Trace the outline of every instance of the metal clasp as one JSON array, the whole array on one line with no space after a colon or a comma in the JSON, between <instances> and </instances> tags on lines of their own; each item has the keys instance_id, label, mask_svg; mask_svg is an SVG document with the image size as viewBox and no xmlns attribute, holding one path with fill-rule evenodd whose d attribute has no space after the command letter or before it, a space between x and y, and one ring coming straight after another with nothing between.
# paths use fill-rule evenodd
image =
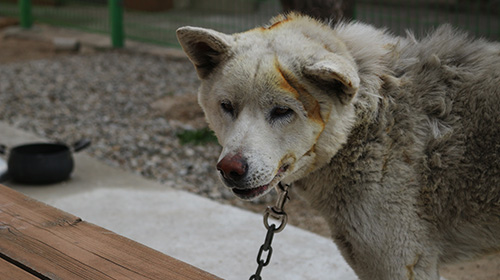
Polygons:
<instances>
[{"instance_id":1,"label":"metal clasp","mask_svg":"<svg viewBox=\"0 0 500 280\"><path fill-rule=\"evenodd\" d=\"M276 219L280 224L276 227L275 231L276 233L282 231L286 225L288 220L288 217L284 210L284 206L288 198L288 191L290 186L286 184L284 186L280 181L276 187L278 194L278 198L276 202L275 206L269 206L266 210L264 214L264 224L267 230L270 228L269 217Z\"/></svg>"},{"instance_id":2,"label":"metal clasp","mask_svg":"<svg viewBox=\"0 0 500 280\"><path fill-rule=\"evenodd\" d=\"M275 206L269 206L266 210L264 214L264 224L267 230L268 230L264 244L260 247L257 259L258 266L255 274L250 277L250 280L262 280L262 277L260 275L263 268L269 264L273 251L271 244L273 239L274 233L277 233L283 230L287 223L287 215L284 210L284 205L288 198L289 200L288 193L289 185L282 185L281 182L277 185L276 189L278 193L278 198ZM278 227L273 223L269 224L269 217L271 217L278 220L280 223ZM263 258L262 256L264 252L267 252L267 257Z\"/></svg>"}]
</instances>

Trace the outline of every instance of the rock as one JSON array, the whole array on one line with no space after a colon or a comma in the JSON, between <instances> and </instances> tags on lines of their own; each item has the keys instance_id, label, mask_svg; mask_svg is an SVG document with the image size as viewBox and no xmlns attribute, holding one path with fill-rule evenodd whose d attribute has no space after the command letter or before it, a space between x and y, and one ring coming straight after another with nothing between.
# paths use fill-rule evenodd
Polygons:
<instances>
[{"instance_id":1,"label":"rock","mask_svg":"<svg viewBox=\"0 0 500 280\"><path fill-rule=\"evenodd\" d=\"M57 51L78 51L80 47L80 43L77 39L73 38L55 37L54 36L53 41L54 49Z\"/></svg>"}]
</instances>

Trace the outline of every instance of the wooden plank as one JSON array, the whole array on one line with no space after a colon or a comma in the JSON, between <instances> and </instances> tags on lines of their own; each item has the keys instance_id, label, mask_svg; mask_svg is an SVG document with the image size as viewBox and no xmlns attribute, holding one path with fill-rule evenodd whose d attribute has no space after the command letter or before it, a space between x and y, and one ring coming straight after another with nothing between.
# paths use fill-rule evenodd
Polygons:
<instances>
[{"instance_id":1,"label":"wooden plank","mask_svg":"<svg viewBox=\"0 0 500 280\"><path fill-rule=\"evenodd\" d=\"M22 269L2 259L0 259L0 279L13 279L34 280L40 280L40 278L36 277Z\"/></svg>"},{"instance_id":2,"label":"wooden plank","mask_svg":"<svg viewBox=\"0 0 500 280\"><path fill-rule=\"evenodd\" d=\"M220 279L206 272L100 227L84 221L77 217L32 199L4 186L0 185L0 254L31 268L42 275L50 279L138 279L175 279L184 280Z\"/></svg>"}]
</instances>

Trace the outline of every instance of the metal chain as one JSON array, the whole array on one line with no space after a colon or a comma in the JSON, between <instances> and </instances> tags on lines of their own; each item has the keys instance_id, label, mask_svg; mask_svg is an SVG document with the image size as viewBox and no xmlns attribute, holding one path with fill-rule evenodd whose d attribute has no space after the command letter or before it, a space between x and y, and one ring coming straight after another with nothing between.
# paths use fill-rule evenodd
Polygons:
<instances>
[{"instance_id":1,"label":"metal chain","mask_svg":"<svg viewBox=\"0 0 500 280\"><path fill-rule=\"evenodd\" d=\"M286 225L287 221L287 215L284 210L284 205L288 198L289 200L288 193L289 185L285 185L283 186L280 181L276 189L278 192L278 198L275 206L269 206L266 210L264 214L264 224L268 231L267 232L266 237L264 243L260 248L257 257L257 262L258 266L256 272L248 280L262 280L262 277L260 275L263 268L269 264L272 254L273 250L271 246L272 241L275 233L278 233L282 231ZM280 223L278 227L273 223L269 224L269 216L279 221ZM267 256L264 258L261 256L267 251Z\"/></svg>"}]
</instances>

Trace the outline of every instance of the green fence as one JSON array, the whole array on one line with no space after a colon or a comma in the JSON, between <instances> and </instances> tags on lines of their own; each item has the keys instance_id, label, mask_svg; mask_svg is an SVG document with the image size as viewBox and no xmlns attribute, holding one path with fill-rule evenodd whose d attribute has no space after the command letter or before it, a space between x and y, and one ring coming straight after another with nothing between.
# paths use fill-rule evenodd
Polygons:
<instances>
[{"instance_id":1,"label":"green fence","mask_svg":"<svg viewBox=\"0 0 500 280\"><path fill-rule=\"evenodd\" d=\"M22 18L26 26L31 21L107 34L112 34L113 44L118 47L123 44L123 38L171 46L178 46L175 36L175 31L179 26L189 25L206 27L229 33L242 31L268 22L269 18L282 11L279 0L107 0L0 0L0 16L12 16ZM411 29L418 35L424 34L434 27L444 23L449 23L478 36L494 40L500 40L500 0L356 0L355 19L383 27L387 27L392 33L403 34L406 29ZM26 12L21 12L23 6Z\"/></svg>"}]
</instances>

